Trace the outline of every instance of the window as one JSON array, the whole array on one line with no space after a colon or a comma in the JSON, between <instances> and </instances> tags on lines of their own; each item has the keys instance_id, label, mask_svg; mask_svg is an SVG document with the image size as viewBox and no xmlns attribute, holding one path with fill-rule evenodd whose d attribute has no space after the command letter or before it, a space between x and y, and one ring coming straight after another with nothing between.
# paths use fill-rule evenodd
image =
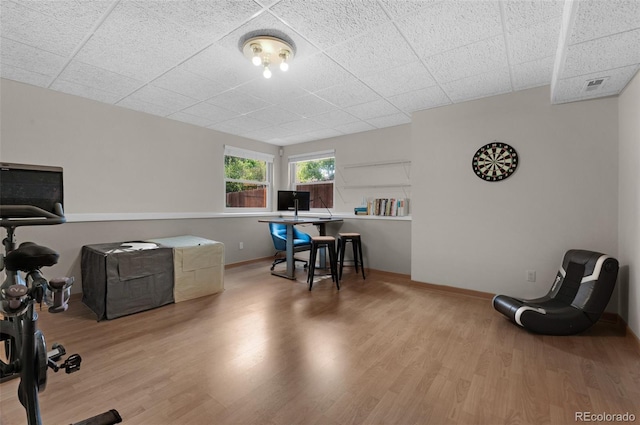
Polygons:
<instances>
[{"instance_id":1,"label":"window","mask_svg":"<svg viewBox=\"0 0 640 425\"><path fill-rule=\"evenodd\" d=\"M307 191L311 192L311 208L333 208L334 201L335 151L331 151L319 152L293 156L289 157L290 177L290 186L292 190Z\"/></svg>"},{"instance_id":2,"label":"window","mask_svg":"<svg viewBox=\"0 0 640 425\"><path fill-rule=\"evenodd\" d=\"M266 209L270 208L271 186L273 171L273 155L225 146L224 162L225 172L225 208Z\"/></svg>"}]
</instances>

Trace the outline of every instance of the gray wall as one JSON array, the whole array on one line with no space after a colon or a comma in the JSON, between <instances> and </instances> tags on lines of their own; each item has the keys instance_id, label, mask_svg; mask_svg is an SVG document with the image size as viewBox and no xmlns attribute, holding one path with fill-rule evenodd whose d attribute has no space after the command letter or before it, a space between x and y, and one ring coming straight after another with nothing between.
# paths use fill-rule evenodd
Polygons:
<instances>
[{"instance_id":1,"label":"gray wall","mask_svg":"<svg viewBox=\"0 0 640 425\"><path fill-rule=\"evenodd\" d=\"M378 165L387 161L411 159L411 125L403 125L283 147L282 163L280 179L285 189L289 179L287 163L289 156L335 149L336 170L333 213L345 217L353 217L353 208L361 204L363 198L396 198L401 197L412 198L412 188L399 186L387 187L388 182L410 182L410 175L413 164L400 166L394 165ZM374 269L410 275L411 267L411 250L412 228L410 219L376 218L351 218L344 223L339 230L358 232L362 233L364 259L365 265ZM366 165L362 167L347 168L352 165ZM326 212L323 208L317 212Z\"/></svg>"},{"instance_id":2,"label":"gray wall","mask_svg":"<svg viewBox=\"0 0 640 425\"><path fill-rule=\"evenodd\" d=\"M3 161L11 162L60 166L64 168L65 188L65 210L67 214L102 213L224 212L224 184L223 153L225 144L277 155L277 147L195 126L70 95L2 79L1 84L2 98L1 157Z\"/></svg>"},{"instance_id":3,"label":"gray wall","mask_svg":"<svg viewBox=\"0 0 640 425\"><path fill-rule=\"evenodd\" d=\"M17 231L18 241L32 240L56 249L61 253L60 263L47 272L47 276L70 275L80 278L80 253L82 245L192 234L225 243L225 264L272 256L273 246L265 224L258 222L260 214L224 215L223 152L224 144L275 154L275 170L280 170L279 147L218 132L37 87L1 79L0 161L63 166L65 182L65 211L70 221L62 226L22 228ZM365 265L377 269L406 274L410 273L410 221L348 220L340 228L363 232L365 241ZM342 146L338 151L357 152L368 138L376 141L366 148L375 152L386 141L373 132L371 137L356 136L354 147L346 147L352 141L347 137L334 141ZM397 261L386 253L390 245L401 252L401 260ZM280 172L274 175L274 191L281 187ZM406 127L400 134L407 147L410 133ZM369 154L370 159L384 158L387 153L383 147L378 156ZM177 216L206 218L148 219ZM75 292L81 288L79 280ZM315 228L304 229L313 233ZM241 241L245 248L238 249ZM357 160L347 155L347 160Z\"/></svg>"},{"instance_id":4,"label":"gray wall","mask_svg":"<svg viewBox=\"0 0 640 425\"><path fill-rule=\"evenodd\" d=\"M621 316L625 319L636 336L640 336L640 274L638 270L640 266L640 73L629 84L619 98L619 206L618 210L619 224L619 259L621 263L620 276L618 282L621 292L619 311Z\"/></svg>"},{"instance_id":5,"label":"gray wall","mask_svg":"<svg viewBox=\"0 0 640 425\"><path fill-rule=\"evenodd\" d=\"M81 271L80 267L81 249L83 245L102 243L141 240L182 235L195 235L225 243L225 265L247 260L273 255L273 245L264 223L258 223L258 217L230 217L228 218L123 221L87 222L73 222L55 226L21 227L16 232L18 242L31 241L56 249L60 254L60 260L58 264L46 270L45 274L50 278L61 276L75 276L77 284L73 288L73 292L81 292ZM243 242L243 250L239 249L239 242Z\"/></svg>"},{"instance_id":6,"label":"gray wall","mask_svg":"<svg viewBox=\"0 0 640 425\"><path fill-rule=\"evenodd\" d=\"M611 98L553 106L549 104L549 88L545 87L414 113L413 124L285 147L282 157L274 146L1 79L0 160L64 166L66 209L69 215L100 214L110 217L140 213L201 213L212 218L78 222L44 228L20 228L18 240L34 240L60 250L63 259L49 275L73 274L79 277L79 253L83 244L191 234L225 242L227 264L268 256L273 254L270 238L256 215L231 217L223 215L222 154L224 144L271 153L276 157L275 189L287 186L286 156L329 149L337 150L336 212L346 214L365 196L399 196L406 192L411 199L412 220L347 219L338 229L363 232L368 267L411 275L414 280L490 292L499 292L528 297L546 293L564 251L577 246L618 255L622 265L618 309L636 334L640 334L640 300L637 268L640 246L638 198L640 88L637 76L619 99ZM471 157L479 146L495 139L513 144L522 159L517 173L504 182L490 184L477 179L471 169ZM341 174L344 165L410 158L410 188L346 188L367 180L366 172L352 180ZM526 283L525 270L537 271L537 283ZM380 173L393 171L372 168L372 180Z\"/></svg>"},{"instance_id":7,"label":"gray wall","mask_svg":"<svg viewBox=\"0 0 640 425\"><path fill-rule=\"evenodd\" d=\"M411 275L414 280L521 297L534 297L547 293L566 249L578 248L599 251L615 256L618 250L618 146L617 99L611 98L550 106L548 86L524 91L414 113L412 127L412 158L422 165L413 169L414 195ZM514 175L501 182L485 182L474 174L471 164L473 155L479 147L494 140L509 143L517 150L521 162ZM526 281L526 270L537 271L537 282L531 283Z\"/></svg>"},{"instance_id":8,"label":"gray wall","mask_svg":"<svg viewBox=\"0 0 640 425\"><path fill-rule=\"evenodd\" d=\"M311 142L293 145L284 147L283 152L280 180L285 188L289 181L288 156L335 149L336 159L336 169L334 203L334 210L340 212L352 212L354 207L359 206L364 198L411 198L412 194L411 187L388 186L389 183L410 183L411 164L397 165L384 165L383 162L401 160L411 160L411 125L402 125ZM365 165L361 167L350 167L354 165Z\"/></svg>"}]
</instances>

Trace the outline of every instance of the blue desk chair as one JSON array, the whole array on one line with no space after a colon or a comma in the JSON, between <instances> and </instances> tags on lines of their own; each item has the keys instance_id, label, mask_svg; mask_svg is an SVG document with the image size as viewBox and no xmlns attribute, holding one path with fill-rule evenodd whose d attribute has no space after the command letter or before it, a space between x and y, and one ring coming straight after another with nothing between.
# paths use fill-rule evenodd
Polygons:
<instances>
[{"instance_id":1,"label":"blue desk chair","mask_svg":"<svg viewBox=\"0 0 640 425\"><path fill-rule=\"evenodd\" d=\"M276 223L269 223L269 227L276 252L275 256L277 257L279 253L286 252L286 243L287 225ZM308 251L311 247L311 236L298 230L293 226L294 238L294 254L297 252ZM286 257L284 258L276 258L272 264L271 269L272 271L276 265L281 263L286 262ZM298 259L294 257L294 261L304 262L305 269L309 263L306 260Z\"/></svg>"}]
</instances>

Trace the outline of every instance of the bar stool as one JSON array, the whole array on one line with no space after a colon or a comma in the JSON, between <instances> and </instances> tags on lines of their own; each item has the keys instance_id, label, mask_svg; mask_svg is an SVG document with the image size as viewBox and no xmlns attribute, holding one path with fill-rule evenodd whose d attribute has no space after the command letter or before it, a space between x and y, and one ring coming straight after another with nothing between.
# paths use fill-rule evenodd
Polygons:
<instances>
[{"instance_id":1,"label":"bar stool","mask_svg":"<svg viewBox=\"0 0 640 425\"><path fill-rule=\"evenodd\" d=\"M359 233L338 233L338 253L340 266L338 278L341 279L342 277L344 262L344 257L347 243L351 242L353 250L353 259L356 273L358 273L358 266L361 267L363 279L366 279L365 274L362 249L361 236Z\"/></svg>"},{"instance_id":2,"label":"bar stool","mask_svg":"<svg viewBox=\"0 0 640 425\"><path fill-rule=\"evenodd\" d=\"M315 272L317 255L318 249L327 248L329 255L332 281L335 281L337 289L340 289L338 278L336 245L336 239L332 236L311 236L311 246L307 281L309 284L309 291L311 291Z\"/></svg>"}]
</instances>

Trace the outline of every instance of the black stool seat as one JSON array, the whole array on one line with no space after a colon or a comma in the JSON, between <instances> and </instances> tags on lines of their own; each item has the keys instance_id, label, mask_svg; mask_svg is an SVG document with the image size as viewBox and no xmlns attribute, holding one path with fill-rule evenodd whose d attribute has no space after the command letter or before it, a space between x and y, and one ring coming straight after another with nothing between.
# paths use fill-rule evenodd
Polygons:
<instances>
[{"instance_id":1,"label":"black stool seat","mask_svg":"<svg viewBox=\"0 0 640 425\"><path fill-rule=\"evenodd\" d=\"M366 280L365 274L362 249L361 236L359 233L338 233L338 253L340 266L339 269L339 279L342 279L343 268L344 264L344 257L346 249L346 244L350 242L352 244L353 252L353 260L356 273L358 273L359 265L362 271L362 278Z\"/></svg>"},{"instance_id":2,"label":"black stool seat","mask_svg":"<svg viewBox=\"0 0 640 425\"><path fill-rule=\"evenodd\" d=\"M24 242L16 249L8 254L5 259L5 266L8 271L22 271L27 272L39 269L46 266L51 266L57 263L60 255L55 251L47 247L38 245L32 242Z\"/></svg>"},{"instance_id":3,"label":"black stool seat","mask_svg":"<svg viewBox=\"0 0 640 425\"><path fill-rule=\"evenodd\" d=\"M337 266L336 239L332 236L311 236L311 247L307 280L309 284L309 291L311 291L315 272L315 264L316 262L318 249L322 248L326 248L329 254L331 275L332 279L336 284L337 289L340 290Z\"/></svg>"}]
</instances>

